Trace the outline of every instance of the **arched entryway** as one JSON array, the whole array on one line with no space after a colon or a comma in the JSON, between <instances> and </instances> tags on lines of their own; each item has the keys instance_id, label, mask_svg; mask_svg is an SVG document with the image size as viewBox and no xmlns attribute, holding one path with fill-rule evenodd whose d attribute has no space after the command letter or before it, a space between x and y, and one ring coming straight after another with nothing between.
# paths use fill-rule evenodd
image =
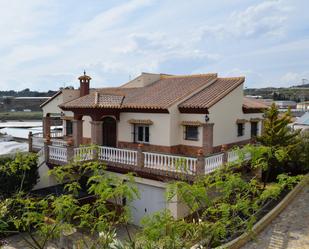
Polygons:
<instances>
[{"instance_id":1,"label":"arched entryway","mask_svg":"<svg viewBox=\"0 0 309 249\"><path fill-rule=\"evenodd\" d=\"M110 117L106 117L102 119L103 123L103 146L116 147L117 140L116 131L116 121L114 118Z\"/></svg>"}]
</instances>

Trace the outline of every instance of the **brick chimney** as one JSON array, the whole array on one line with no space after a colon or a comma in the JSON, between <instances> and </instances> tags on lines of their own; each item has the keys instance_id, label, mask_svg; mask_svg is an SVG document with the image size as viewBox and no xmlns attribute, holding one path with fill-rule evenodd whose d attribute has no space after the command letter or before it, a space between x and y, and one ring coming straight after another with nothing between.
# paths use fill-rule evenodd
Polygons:
<instances>
[{"instance_id":1,"label":"brick chimney","mask_svg":"<svg viewBox=\"0 0 309 249\"><path fill-rule=\"evenodd\" d=\"M80 97L84 96L89 94L89 88L91 77L86 75L86 73L84 70L84 75L83 75L78 78L80 81Z\"/></svg>"}]
</instances>

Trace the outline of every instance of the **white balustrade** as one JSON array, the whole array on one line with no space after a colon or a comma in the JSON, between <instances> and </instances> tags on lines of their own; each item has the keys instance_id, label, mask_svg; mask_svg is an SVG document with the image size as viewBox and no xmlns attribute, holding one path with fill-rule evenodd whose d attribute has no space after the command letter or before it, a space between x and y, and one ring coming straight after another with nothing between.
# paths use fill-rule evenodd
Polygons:
<instances>
[{"instance_id":1,"label":"white balustrade","mask_svg":"<svg viewBox=\"0 0 309 249\"><path fill-rule=\"evenodd\" d=\"M248 153L245 153L244 157L245 158L243 159L247 161L251 159L251 155L250 152L246 152Z\"/></svg>"},{"instance_id":2,"label":"white balustrade","mask_svg":"<svg viewBox=\"0 0 309 249\"><path fill-rule=\"evenodd\" d=\"M205 158L205 173L207 174L212 172L223 165L223 157L224 153L212 156L210 156Z\"/></svg>"},{"instance_id":3,"label":"white balustrade","mask_svg":"<svg viewBox=\"0 0 309 249\"><path fill-rule=\"evenodd\" d=\"M75 148L74 151L74 159L77 161L86 161L93 160L94 158L94 147L92 146L90 147L83 147Z\"/></svg>"},{"instance_id":4,"label":"white balustrade","mask_svg":"<svg viewBox=\"0 0 309 249\"><path fill-rule=\"evenodd\" d=\"M39 149L43 147L44 145L44 138L42 137L33 137L32 140L32 147L36 149Z\"/></svg>"},{"instance_id":5,"label":"white balustrade","mask_svg":"<svg viewBox=\"0 0 309 249\"><path fill-rule=\"evenodd\" d=\"M144 152L145 157L144 166L149 168L165 170L175 172L182 172L190 174L194 174L196 171L196 166L197 160L196 158L186 157L176 156L164 154L152 153L148 152Z\"/></svg>"},{"instance_id":6,"label":"white balustrade","mask_svg":"<svg viewBox=\"0 0 309 249\"><path fill-rule=\"evenodd\" d=\"M57 139L52 139L51 142L53 146L56 146L65 147L67 143L65 140Z\"/></svg>"},{"instance_id":7,"label":"white balustrade","mask_svg":"<svg viewBox=\"0 0 309 249\"><path fill-rule=\"evenodd\" d=\"M63 135L62 131L53 131L51 132L50 133L50 137L53 138L62 137Z\"/></svg>"},{"instance_id":8,"label":"white balustrade","mask_svg":"<svg viewBox=\"0 0 309 249\"><path fill-rule=\"evenodd\" d=\"M111 147L107 147L99 146L99 150L98 157L99 160L103 160L107 161L120 163L132 165L137 165L137 151L124 149L115 148Z\"/></svg>"},{"instance_id":9,"label":"white balustrade","mask_svg":"<svg viewBox=\"0 0 309 249\"><path fill-rule=\"evenodd\" d=\"M234 150L230 151L228 153L228 162L233 162L238 160L239 158L238 152Z\"/></svg>"},{"instance_id":10,"label":"white balustrade","mask_svg":"<svg viewBox=\"0 0 309 249\"><path fill-rule=\"evenodd\" d=\"M62 131L51 131L50 133L50 137L53 138L62 137L63 135ZM41 132L37 132L39 133L33 133L33 137L43 138L43 133Z\"/></svg>"},{"instance_id":11,"label":"white balustrade","mask_svg":"<svg viewBox=\"0 0 309 249\"><path fill-rule=\"evenodd\" d=\"M67 148L63 147L59 147L50 145L49 148L49 159L62 162L67 162Z\"/></svg>"},{"instance_id":12,"label":"white balustrade","mask_svg":"<svg viewBox=\"0 0 309 249\"><path fill-rule=\"evenodd\" d=\"M33 137L36 137L43 138L43 133L41 132L37 133L33 133Z\"/></svg>"}]
</instances>

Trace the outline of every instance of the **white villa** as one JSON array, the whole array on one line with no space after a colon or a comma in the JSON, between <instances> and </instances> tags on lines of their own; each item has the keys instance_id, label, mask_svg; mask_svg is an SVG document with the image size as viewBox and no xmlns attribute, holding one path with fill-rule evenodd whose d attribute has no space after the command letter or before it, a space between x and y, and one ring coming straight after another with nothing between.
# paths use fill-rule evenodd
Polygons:
<instances>
[{"instance_id":1,"label":"white villa","mask_svg":"<svg viewBox=\"0 0 309 249\"><path fill-rule=\"evenodd\" d=\"M80 77L80 90L65 89L60 91L41 106L44 114L44 136L50 133L50 126L49 117L60 114L63 121L63 134L65 138L72 137L75 146L82 144L95 144L112 147L123 148L137 148L138 144L143 143L145 151L190 155L196 155L199 149L203 150L205 154L209 154L220 151L222 144L230 146L237 144L249 143L250 139L261 132L263 112L266 106L255 100L243 97L243 86L245 79L241 77L233 78L222 78L214 74L176 76L172 75L142 73L139 77L119 87L91 89L89 87L91 78L86 75Z\"/></svg>"},{"instance_id":2,"label":"white villa","mask_svg":"<svg viewBox=\"0 0 309 249\"><path fill-rule=\"evenodd\" d=\"M120 175L124 173L133 171L137 174L136 181L141 193L141 198L133 203L133 223L139 224L140 218L146 213L151 213L166 207L170 208L175 217L184 217L185 211L181 204L165 202L164 195L167 180L176 178L181 174L187 174L192 181L195 175L210 173L226 161L231 161L235 159L235 154L220 150L248 143L262 131L263 112L267 106L253 99L245 98L243 94L244 77L223 78L214 73L195 75L175 75L142 73L141 75L120 87L90 89L91 78L85 74L79 77L81 87L77 90L65 89L60 91L50 99L41 105L44 116L43 123L44 133L30 135L29 146L31 150L36 150L45 155L44 161L49 165L61 165L79 155L82 162L96 158L106 162L108 170ZM63 125L63 133L52 133L50 127L54 116L62 117ZM186 170L175 166L180 159ZM94 144L99 146L97 151L86 144ZM43 140L45 138L45 145L42 150Z\"/></svg>"}]
</instances>

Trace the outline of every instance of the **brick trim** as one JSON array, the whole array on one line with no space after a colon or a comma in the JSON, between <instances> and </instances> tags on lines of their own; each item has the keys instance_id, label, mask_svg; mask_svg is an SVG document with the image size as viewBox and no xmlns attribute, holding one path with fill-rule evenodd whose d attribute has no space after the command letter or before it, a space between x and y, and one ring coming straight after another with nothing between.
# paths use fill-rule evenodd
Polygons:
<instances>
[{"instance_id":1,"label":"brick trim","mask_svg":"<svg viewBox=\"0 0 309 249\"><path fill-rule=\"evenodd\" d=\"M194 146L182 145L166 146L147 144L143 144L143 150L149 152L165 153L176 154L184 155L189 156L196 156L198 152L198 150L202 149L202 147ZM127 142L123 141L118 141L118 148L138 149L138 143Z\"/></svg>"}]
</instances>

